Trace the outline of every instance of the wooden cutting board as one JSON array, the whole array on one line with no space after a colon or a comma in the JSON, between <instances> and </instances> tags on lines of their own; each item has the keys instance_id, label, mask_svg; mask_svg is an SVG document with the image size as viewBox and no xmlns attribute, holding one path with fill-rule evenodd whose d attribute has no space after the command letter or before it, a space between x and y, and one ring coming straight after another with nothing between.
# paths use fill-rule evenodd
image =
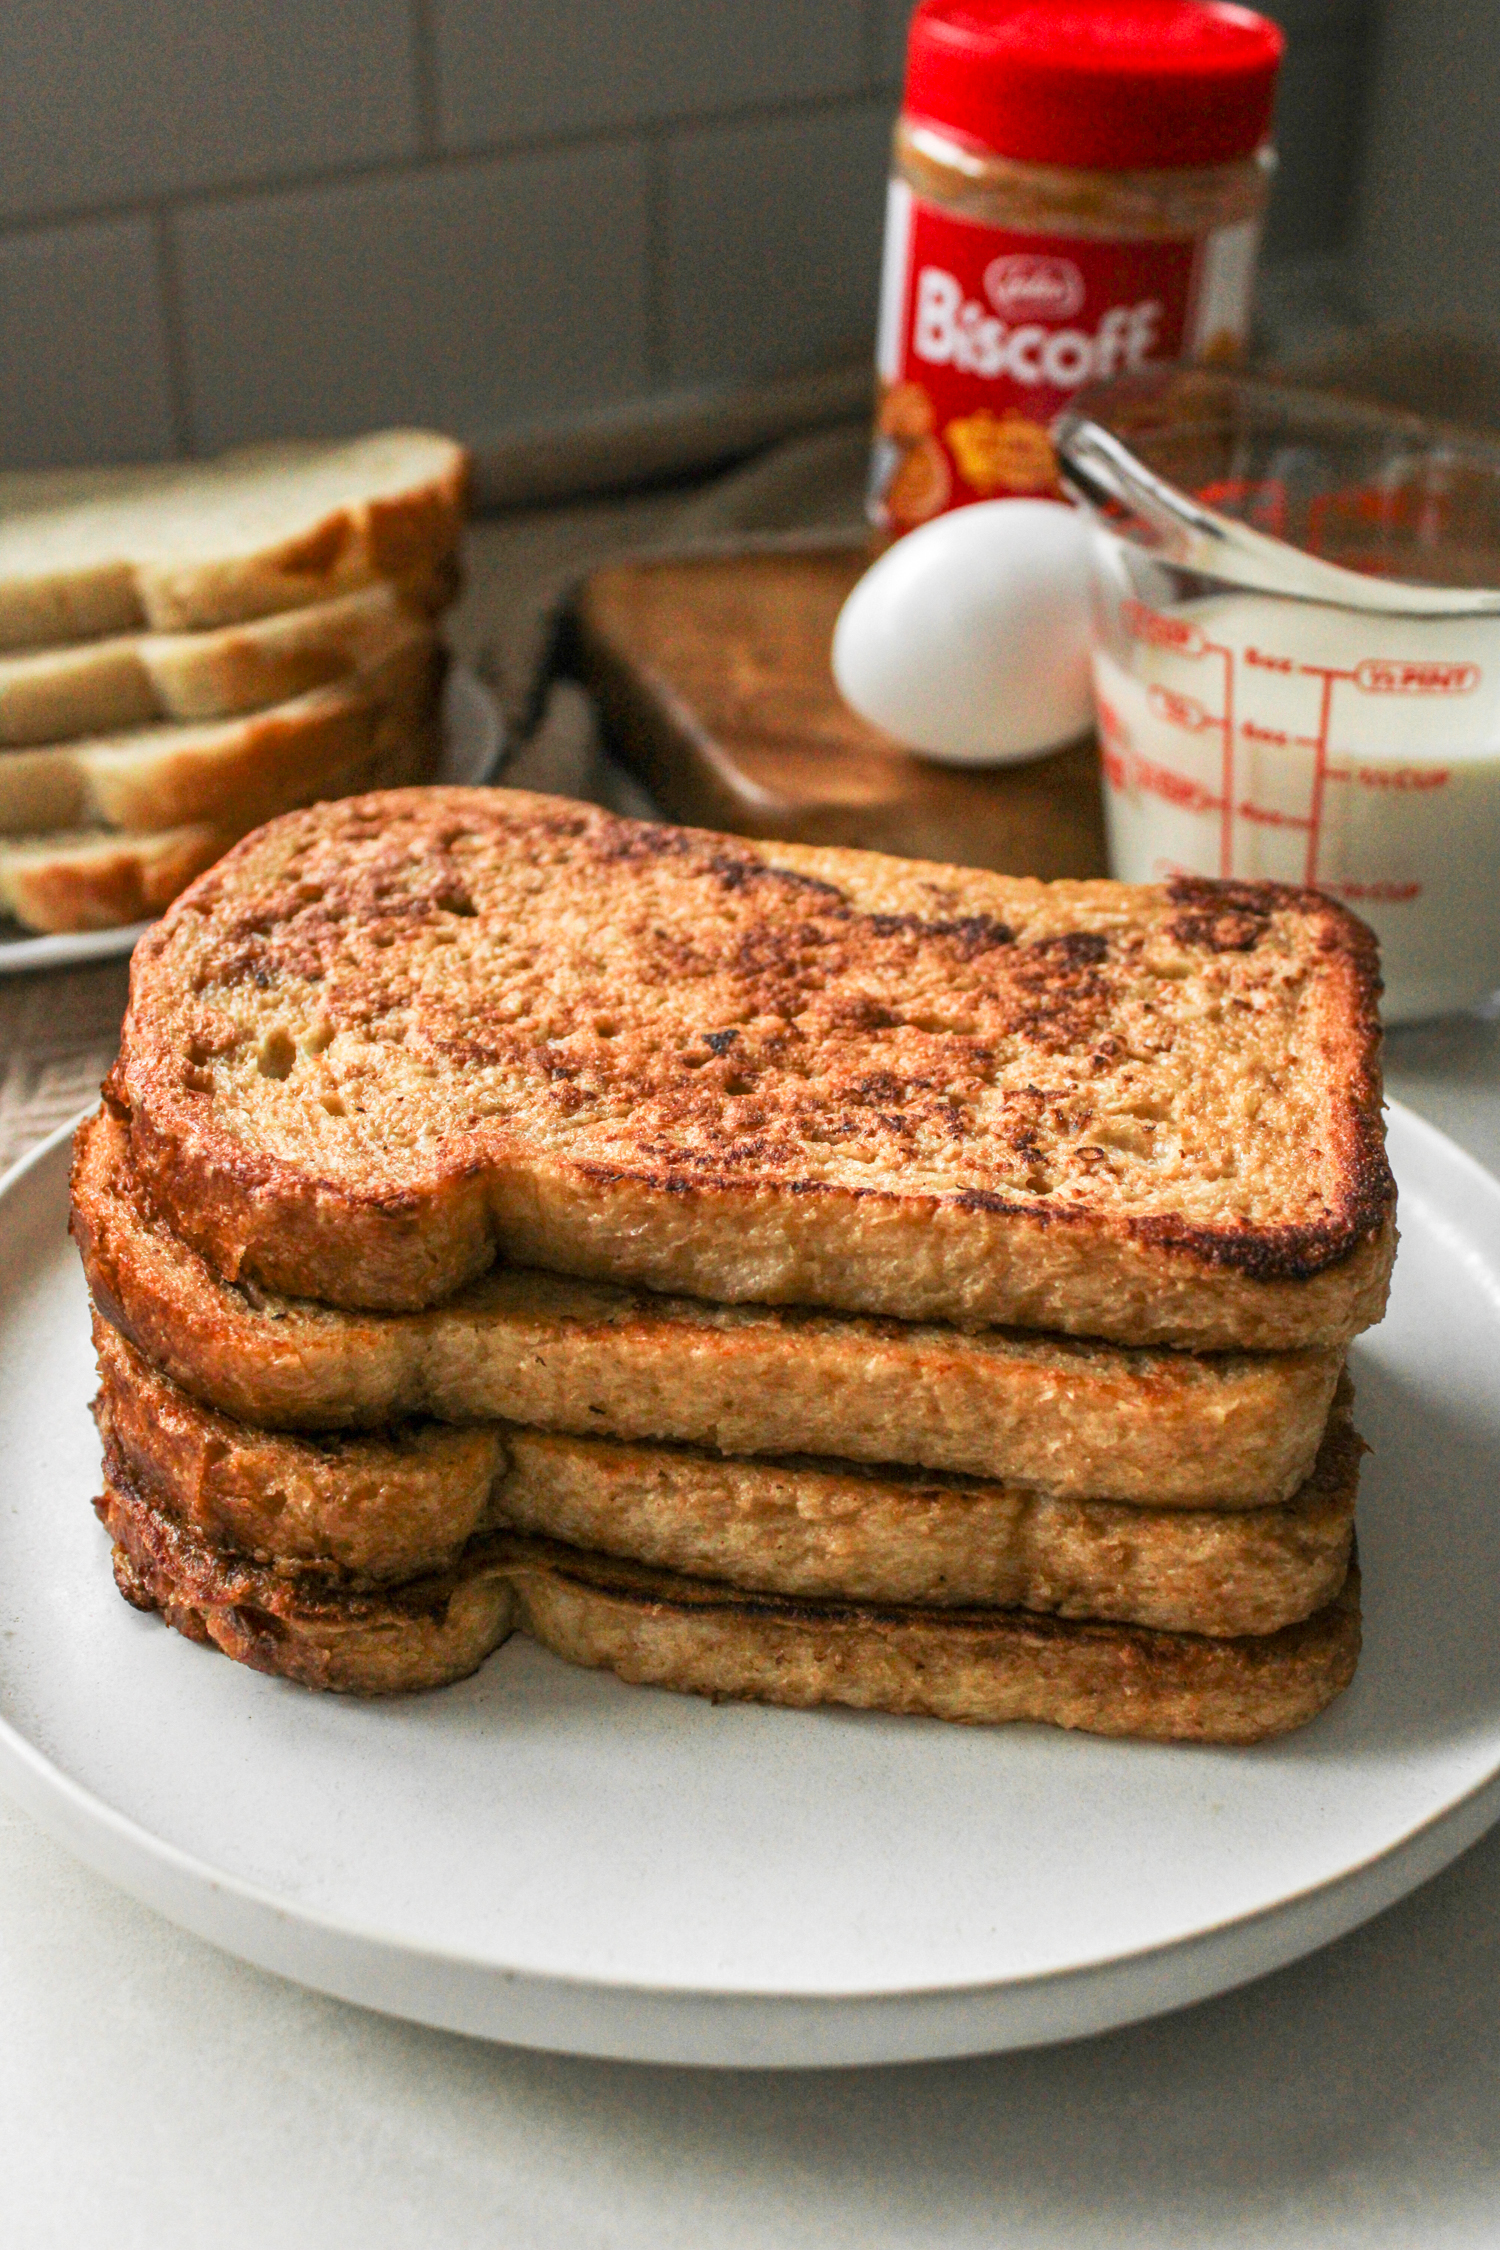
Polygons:
<instances>
[{"instance_id":1,"label":"wooden cutting board","mask_svg":"<svg viewBox=\"0 0 1500 2250\"><path fill-rule=\"evenodd\" d=\"M1091 742L1018 767L983 770L943 767L904 750L847 709L831 680L829 652L837 611L868 560L863 548L830 545L646 560L601 568L583 583L573 607L570 660L600 704L613 749L640 778L669 819L760 837L854 846L1047 878L1103 874L1105 863L1097 753Z\"/></svg>"}]
</instances>

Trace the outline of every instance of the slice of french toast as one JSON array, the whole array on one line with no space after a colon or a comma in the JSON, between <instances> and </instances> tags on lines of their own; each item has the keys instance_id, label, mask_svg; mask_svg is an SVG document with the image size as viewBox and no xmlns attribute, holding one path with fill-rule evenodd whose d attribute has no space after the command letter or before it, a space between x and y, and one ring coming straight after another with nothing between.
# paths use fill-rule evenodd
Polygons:
<instances>
[{"instance_id":1,"label":"slice of french toast","mask_svg":"<svg viewBox=\"0 0 1500 2250\"><path fill-rule=\"evenodd\" d=\"M442 789L349 799L272 821L206 874L137 949L120 1060L107 1089L143 1183L176 1230L229 1278L356 1308L415 1309L439 1303L502 1256L528 1265L730 1302L793 1303L974 1326L1005 1322L1141 1344L1279 1349L1340 1342L1381 1316L1394 1247L1394 1188L1383 1149L1374 938L1327 896L1268 885L1052 883L620 820L588 806L521 793Z\"/></svg>"},{"instance_id":2,"label":"slice of french toast","mask_svg":"<svg viewBox=\"0 0 1500 2250\"><path fill-rule=\"evenodd\" d=\"M440 1307L414 1314L352 1313L227 1282L145 1205L130 1174L126 1130L106 1109L81 1126L75 1146L71 1220L96 1306L186 1391L245 1423L291 1429L367 1428L422 1415L457 1424L502 1419L575 1435L674 1441L733 1455L801 1453L917 1466L1021 1483L1063 1496L1112 1498L1160 1507L1249 1508L1287 1500L1311 1471L1344 1355L1336 1346L1283 1354L1201 1356L1005 1330L978 1331L760 1306L724 1307L499 1266Z\"/></svg>"},{"instance_id":3,"label":"slice of french toast","mask_svg":"<svg viewBox=\"0 0 1500 2250\"><path fill-rule=\"evenodd\" d=\"M191 1400L95 1315L101 1387L95 1406L110 1480L129 1484L194 1531L269 1566L323 1574L330 1584L372 1585L453 1566L472 1538L506 1528L766 1593L947 1607L976 1605L1118 1620L1218 1637L1272 1632L1326 1604L1341 1584L1351 1549L1361 1444L1350 1424L1351 1387L1345 1383L1310 1479L1287 1504L1237 1512L1167 1510L1049 1496L1022 1485L804 1457L726 1458L690 1448L543 1433L506 1422L454 1427L420 1422L369 1435L312 1438L255 1430Z\"/></svg>"},{"instance_id":4,"label":"slice of french toast","mask_svg":"<svg viewBox=\"0 0 1500 2250\"><path fill-rule=\"evenodd\" d=\"M1040 1721L1106 1735L1233 1744L1252 1744L1308 1723L1350 1683L1360 1648L1359 1575L1352 1563L1337 1596L1311 1617L1267 1636L1218 1640L1127 1625L1068 1621L1004 1609L927 1610L870 1604L805 1602L765 1596L509 1533L476 1542L455 1569L371 1593L335 1593L212 1547L130 1487L112 1478L95 1506L114 1543L115 1579L127 1601L254 1668L313 1687L369 1695L436 1687L467 1676L516 1628L571 1663L610 1670L628 1682L705 1695L796 1706L837 1704L975 1723Z\"/></svg>"}]
</instances>

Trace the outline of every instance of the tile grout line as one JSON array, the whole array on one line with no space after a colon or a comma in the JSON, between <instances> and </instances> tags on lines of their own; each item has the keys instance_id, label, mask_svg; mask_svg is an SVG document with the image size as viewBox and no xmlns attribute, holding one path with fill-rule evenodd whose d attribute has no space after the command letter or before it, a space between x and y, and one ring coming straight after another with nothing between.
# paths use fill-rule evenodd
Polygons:
<instances>
[{"instance_id":1,"label":"tile grout line","mask_svg":"<svg viewBox=\"0 0 1500 2250\"><path fill-rule=\"evenodd\" d=\"M644 136L655 134L667 139L720 129L840 116L871 108L889 97L859 89L852 92L688 114L679 117L578 130L379 158L343 166L327 166L206 185L193 189L72 206L58 206L7 222L0 219L0 241L19 240L68 227L111 220L192 214L271 196L462 172L493 163L638 145Z\"/></svg>"},{"instance_id":2,"label":"tile grout line","mask_svg":"<svg viewBox=\"0 0 1500 2250\"><path fill-rule=\"evenodd\" d=\"M884 9L881 0L864 0L862 23L862 58L865 90L870 95L885 93L890 90L881 82L881 59Z\"/></svg>"},{"instance_id":3,"label":"tile grout line","mask_svg":"<svg viewBox=\"0 0 1500 2250\"><path fill-rule=\"evenodd\" d=\"M194 451L187 341L177 249L169 210L158 207L153 214L158 293L164 339L169 408L175 449L178 457L190 457Z\"/></svg>"},{"instance_id":4,"label":"tile grout line","mask_svg":"<svg viewBox=\"0 0 1500 2250\"><path fill-rule=\"evenodd\" d=\"M670 354L669 323L670 299L669 245L670 223L670 192L667 155L668 135L660 128L648 129L644 136L645 178L645 350L647 383L653 393L666 383Z\"/></svg>"},{"instance_id":5,"label":"tile grout line","mask_svg":"<svg viewBox=\"0 0 1500 2250\"><path fill-rule=\"evenodd\" d=\"M430 156L439 153L441 140L440 78L437 42L430 0L409 0L413 77L419 137L423 153Z\"/></svg>"}]
</instances>

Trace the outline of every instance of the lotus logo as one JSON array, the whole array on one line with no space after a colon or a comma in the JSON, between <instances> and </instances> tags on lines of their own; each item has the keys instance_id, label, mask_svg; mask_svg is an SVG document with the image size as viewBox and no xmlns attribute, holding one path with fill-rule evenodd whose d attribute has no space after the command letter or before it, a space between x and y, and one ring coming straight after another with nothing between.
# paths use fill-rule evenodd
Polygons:
<instances>
[{"instance_id":1,"label":"lotus logo","mask_svg":"<svg viewBox=\"0 0 1500 2250\"><path fill-rule=\"evenodd\" d=\"M996 312L1007 319L1057 323L1071 318L1083 309L1086 293L1084 278L1076 265L1067 258L1029 254L1012 254L993 259L984 272L985 295Z\"/></svg>"}]
</instances>

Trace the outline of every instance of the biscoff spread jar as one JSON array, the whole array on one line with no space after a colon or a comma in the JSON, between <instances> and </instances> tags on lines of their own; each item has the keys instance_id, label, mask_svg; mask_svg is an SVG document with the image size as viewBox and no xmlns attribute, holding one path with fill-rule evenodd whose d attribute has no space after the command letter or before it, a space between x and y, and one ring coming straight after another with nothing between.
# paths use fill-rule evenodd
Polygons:
<instances>
[{"instance_id":1,"label":"biscoff spread jar","mask_svg":"<svg viewBox=\"0 0 1500 2250\"><path fill-rule=\"evenodd\" d=\"M1048 425L1083 385L1167 359L1234 360L1248 331L1255 262L1274 160L1268 136L1283 34L1263 16L1219 0L923 0L912 21L888 206L877 352L879 399L870 492L871 521L892 537L955 506L1012 495L1059 495Z\"/></svg>"}]
</instances>

